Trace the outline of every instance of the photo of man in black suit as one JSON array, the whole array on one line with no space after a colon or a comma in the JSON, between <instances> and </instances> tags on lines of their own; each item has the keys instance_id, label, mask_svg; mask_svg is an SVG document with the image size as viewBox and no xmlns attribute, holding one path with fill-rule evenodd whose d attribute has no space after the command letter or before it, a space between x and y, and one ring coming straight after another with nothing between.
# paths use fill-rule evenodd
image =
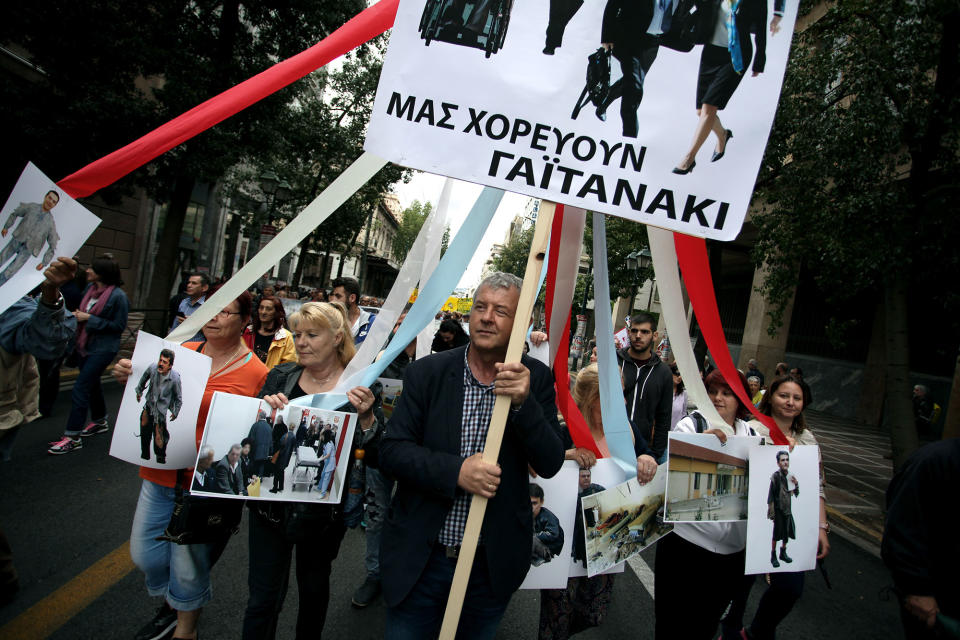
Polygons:
<instances>
[{"instance_id":1,"label":"photo of man in black suit","mask_svg":"<svg viewBox=\"0 0 960 640\"><path fill-rule=\"evenodd\" d=\"M607 107L619 97L621 101L620 111L624 137L636 138L638 131L638 110L643 97L643 87L645 79L657 56L662 35L670 30L676 0L608 0L604 11L601 32L601 45L619 61L623 76L610 87L607 100L597 108L596 115L605 122Z\"/></svg>"},{"instance_id":2,"label":"photo of man in black suit","mask_svg":"<svg viewBox=\"0 0 960 640\"><path fill-rule=\"evenodd\" d=\"M554 55L556 49L561 46L563 35L567 25L572 19L583 4L583 0L550 0L549 7L549 19L546 31L546 41L543 53L547 55Z\"/></svg>"},{"instance_id":3,"label":"photo of man in black suit","mask_svg":"<svg viewBox=\"0 0 960 640\"><path fill-rule=\"evenodd\" d=\"M380 468L399 482L383 532L381 547L382 591L388 608L386 637L435 637L441 624L473 494L489 499L481 530L481 544L477 549L459 625L475 638L492 638L513 592L519 587L529 570L533 528L528 490L528 466L545 479L554 476L563 464L564 453L551 373L545 365L524 355L519 363L503 364L523 282L511 274L493 273L482 281L475 293L470 319L470 344L412 362L404 372L404 390L388 423L379 450ZM497 464L486 463L481 454L497 395L507 395L512 403Z\"/></svg>"}]
</instances>

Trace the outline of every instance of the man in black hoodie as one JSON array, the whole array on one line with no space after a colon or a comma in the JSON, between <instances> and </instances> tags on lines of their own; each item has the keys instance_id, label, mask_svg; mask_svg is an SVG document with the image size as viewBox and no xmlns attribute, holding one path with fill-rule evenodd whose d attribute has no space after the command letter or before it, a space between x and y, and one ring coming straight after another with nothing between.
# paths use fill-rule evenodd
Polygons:
<instances>
[{"instance_id":1,"label":"man in black hoodie","mask_svg":"<svg viewBox=\"0 0 960 640\"><path fill-rule=\"evenodd\" d=\"M630 346L617 352L628 416L631 421L635 436L636 442L648 441L658 463L664 462L671 421L672 399L673 394L671 370L653 351L658 335L654 329L654 317L648 313L642 312L632 316L629 330Z\"/></svg>"}]
</instances>

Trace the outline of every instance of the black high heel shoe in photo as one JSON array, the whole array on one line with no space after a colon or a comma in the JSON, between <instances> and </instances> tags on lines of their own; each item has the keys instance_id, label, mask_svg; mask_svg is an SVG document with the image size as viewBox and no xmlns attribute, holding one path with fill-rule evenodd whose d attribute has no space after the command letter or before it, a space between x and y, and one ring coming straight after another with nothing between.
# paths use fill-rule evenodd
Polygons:
<instances>
[{"instance_id":1,"label":"black high heel shoe in photo","mask_svg":"<svg viewBox=\"0 0 960 640\"><path fill-rule=\"evenodd\" d=\"M712 157L711 162L715 162L719 160L724 156L727 145L732 138L733 134L732 130L726 129L726 137L724 146L724 150L719 152L714 151Z\"/></svg>"},{"instance_id":2,"label":"black high heel shoe in photo","mask_svg":"<svg viewBox=\"0 0 960 640\"><path fill-rule=\"evenodd\" d=\"M679 175L685 175L691 173L696 164L694 160L687 169L682 169L678 167L672 168L672 173Z\"/></svg>"}]
</instances>

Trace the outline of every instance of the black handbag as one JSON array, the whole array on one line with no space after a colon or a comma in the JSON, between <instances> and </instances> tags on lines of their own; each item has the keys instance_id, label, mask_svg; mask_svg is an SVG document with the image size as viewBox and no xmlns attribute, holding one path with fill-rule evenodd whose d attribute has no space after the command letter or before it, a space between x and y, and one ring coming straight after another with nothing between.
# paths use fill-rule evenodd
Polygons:
<instances>
[{"instance_id":1,"label":"black handbag","mask_svg":"<svg viewBox=\"0 0 960 640\"><path fill-rule=\"evenodd\" d=\"M587 65L585 85L572 113L571 118L576 119L583 108L590 102L598 107L605 103L609 94L611 69L610 52L601 47L587 57Z\"/></svg>"},{"instance_id":2,"label":"black handbag","mask_svg":"<svg viewBox=\"0 0 960 640\"><path fill-rule=\"evenodd\" d=\"M682 52L690 52L696 44L705 44L711 33L716 16L717 6L715 0L680 0L674 13L670 25L669 31L661 36L660 45Z\"/></svg>"},{"instance_id":3,"label":"black handbag","mask_svg":"<svg viewBox=\"0 0 960 640\"><path fill-rule=\"evenodd\" d=\"M238 532L242 516L243 500L195 496L184 490L182 486L183 470L178 470L177 475L175 506L169 522L162 535L158 536L156 540L167 541L182 545L187 544L219 543Z\"/></svg>"}]
</instances>

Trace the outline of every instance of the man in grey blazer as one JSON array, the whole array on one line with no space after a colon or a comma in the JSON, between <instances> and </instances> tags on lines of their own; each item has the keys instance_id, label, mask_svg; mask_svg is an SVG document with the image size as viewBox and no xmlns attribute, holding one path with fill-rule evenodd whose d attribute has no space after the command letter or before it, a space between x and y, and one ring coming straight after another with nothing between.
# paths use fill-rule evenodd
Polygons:
<instances>
[{"instance_id":1,"label":"man in grey blazer","mask_svg":"<svg viewBox=\"0 0 960 640\"><path fill-rule=\"evenodd\" d=\"M51 210L58 204L60 197L56 191L50 190L45 196L42 204L34 203L22 203L10 214L0 230L0 236L6 237L18 217L22 219L13 232L12 238L0 252L0 268L9 261L9 265L0 272L0 287L4 284L20 270L31 257L38 257L45 243L47 249L40 264L36 265L36 270L40 271L53 260L59 240L54 219Z\"/></svg>"},{"instance_id":2,"label":"man in grey blazer","mask_svg":"<svg viewBox=\"0 0 960 640\"><path fill-rule=\"evenodd\" d=\"M176 420L182 406L182 391L180 374L172 370L175 354L171 349L162 349L157 363L152 363L144 372L135 389L137 402L140 402L146 388L146 399L141 415L141 459L150 460L149 448L152 439L157 462L161 464L165 463L166 450L170 437L166 422L166 415L169 410L171 421Z\"/></svg>"},{"instance_id":3,"label":"man in grey blazer","mask_svg":"<svg viewBox=\"0 0 960 640\"><path fill-rule=\"evenodd\" d=\"M247 495L247 491L243 481L242 473L239 462L242 446L239 444L233 444L228 454L217 463L215 471L215 491L219 493L234 495Z\"/></svg>"}]
</instances>

